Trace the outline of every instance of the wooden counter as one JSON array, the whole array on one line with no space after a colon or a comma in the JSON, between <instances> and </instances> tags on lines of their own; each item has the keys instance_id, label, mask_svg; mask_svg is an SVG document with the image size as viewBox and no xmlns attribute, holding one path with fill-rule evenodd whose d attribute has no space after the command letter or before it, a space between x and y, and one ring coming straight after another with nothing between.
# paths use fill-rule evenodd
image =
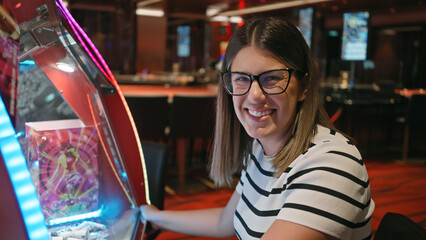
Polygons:
<instances>
[{"instance_id":1,"label":"wooden counter","mask_svg":"<svg viewBox=\"0 0 426 240\"><path fill-rule=\"evenodd\" d=\"M202 96L217 96L217 85L204 85L194 86L158 85L131 85L123 84L119 86L122 92L125 97L130 96L128 97L146 96L167 95L170 99L175 95Z\"/></svg>"},{"instance_id":2,"label":"wooden counter","mask_svg":"<svg viewBox=\"0 0 426 240\"><path fill-rule=\"evenodd\" d=\"M396 89L395 92L396 94L400 94L401 95L409 98L413 95L424 95L426 94L426 90L422 89Z\"/></svg>"}]
</instances>

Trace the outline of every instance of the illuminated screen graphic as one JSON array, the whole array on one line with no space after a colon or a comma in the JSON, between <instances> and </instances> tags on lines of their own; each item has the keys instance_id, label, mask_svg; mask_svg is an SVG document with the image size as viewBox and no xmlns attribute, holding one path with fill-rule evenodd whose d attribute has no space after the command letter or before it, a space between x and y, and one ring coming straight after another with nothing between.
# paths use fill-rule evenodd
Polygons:
<instances>
[{"instance_id":1,"label":"illuminated screen graphic","mask_svg":"<svg viewBox=\"0 0 426 240\"><path fill-rule=\"evenodd\" d=\"M178 57L188 57L190 54L190 26L178 26L177 29L177 53Z\"/></svg>"},{"instance_id":2,"label":"illuminated screen graphic","mask_svg":"<svg viewBox=\"0 0 426 240\"><path fill-rule=\"evenodd\" d=\"M303 36L305 40L309 47L311 47L312 33L312 28L313 12L314 12L313 8L306 8L304 9L300 9L299 12L299 29Z\"/></svg>"},{"instance_id":3,"label":"illuminated screen graphic","mask_svg":"<svg viewBox=\"0 0 426 240\"><path fill-rule=\"evenodd\" d=\"M367 55L368 24L369 18L369 12L344 13L343 17L344 27L343 25L342 46L342 54L341 56L343 60L348 60L352 61L361 60L365 60Z\"/></svg>"}]
</instances>

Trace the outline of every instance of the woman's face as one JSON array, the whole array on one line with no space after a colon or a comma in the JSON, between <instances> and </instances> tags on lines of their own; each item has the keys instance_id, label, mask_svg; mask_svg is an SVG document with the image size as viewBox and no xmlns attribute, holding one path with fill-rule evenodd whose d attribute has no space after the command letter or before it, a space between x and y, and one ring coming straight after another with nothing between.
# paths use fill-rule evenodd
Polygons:
<instances>
[{"instance_id":1,"label":"woman's face","mask_svg":"<svg viewBox=\"0 0 426 240\"><path fill-rule=\"evenodd\" d=\"M257 81L253 81L251 88L248 93L242 96L233 96L234 109L239 120L249 135L250 136L259 140L263 147L266 155L275 155L283 142L286 141L289 134L289 129L295 118L297 102L301 101L305 98L304 91L300 90L297 80L293 73L288 86L285 92L277 95L268 95L262 91ZM249 46L241 49L235 57L231 67L231 71L244 72L252 75L256 75L270 70L287 68L288 67L279 61L268 51Z\"/></svg>"}]
</instances>

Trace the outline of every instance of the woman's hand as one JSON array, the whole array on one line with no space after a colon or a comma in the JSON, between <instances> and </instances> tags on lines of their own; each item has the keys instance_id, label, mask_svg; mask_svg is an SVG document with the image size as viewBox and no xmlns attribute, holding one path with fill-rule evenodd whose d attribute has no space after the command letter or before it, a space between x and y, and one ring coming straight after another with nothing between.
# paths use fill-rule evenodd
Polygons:
<instances>
[{"instance_id":1,"label":"woman's hand","mask_svg":"<svg viewBox=\"0 0 426 240\"><path fill-rule=\"evenodd\" d=\"M156 225L155 220L156 219L156 215L161 212L158 208L153 205L142 205L138 208L140 208L141 214L141 221L145 223L148 221L148 223L149 221L154 229L155 230L161 228L160 226Z\"/></svg>"},{"instance_id":2,"label":"woman's hand","mask_svg":"<svg viewBox=\"0 0 426 240\"><path fill-rule=\"evenodd\" d=\"M233 217L240 195L235 191L225 208L224 207L192 210L160 210L152 205L144 205L140 206L141 216L141 220L149 225L155 230L171 231L194 236L200 236L218 238L227 238L235 236L235 231L233 227Z\"/></svg>"},{"instance_id":3,"label":"woman's hand","mask_svg":"<svg viewBox=\"0 0 426 240\"><path fill-rule=\"evenodd\" d=\"M152 240L154 239L160 234L163 229L158 225L153 222L152 219L154 219L156 214L161 212L158 208L153 205L143 205L139 207L139 208L141 212L141 220L145 225L145 229L146 239L148 240Z\"/></svg>"}]
</instances>

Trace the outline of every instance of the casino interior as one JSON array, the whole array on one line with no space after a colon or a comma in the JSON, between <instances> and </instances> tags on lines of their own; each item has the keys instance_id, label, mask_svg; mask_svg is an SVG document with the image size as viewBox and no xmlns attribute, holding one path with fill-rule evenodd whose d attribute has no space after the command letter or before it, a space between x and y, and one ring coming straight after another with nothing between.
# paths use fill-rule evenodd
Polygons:
<instances>
[{"instance_id":1,"label":"casino interior","mask_svg":"<svg viewBox=\"0 0 426 240\"><path fill-rule=\"evenodd\" d=\"M110 4L69 0L71 10L97 45L111 67L133 113L142 141L160 141L169 145L170 162L169 172L173 173L177 170L178 186L172 188L178 191L188 190L184 181L191 181L191 164L205 166L206 139L210 140L212 131L206 133L204 127L190 117L211 105L197 106L185 103L189 112L179 105L180 100L172 96L206 95L208 99L213 96L223 55L232 32L249 17L267 15L285 16L300 28L316 57L322 78L322 86L325 105L332 121L338 128L356 139L364 158L391 161L425 161L426 131L424 106L425 100L426 29L426 3L421 0L386 0L370 1L334 0L290 1L266 0L152 1L139 1L135 6L126 1L114 2ZM351 33L363 39L363 46L355 46L352 51L345 41L347 34L345 29L351 21L364 22L364 26L351 28ZM363 15L364 20L355 20L357 12ZM157 116L153 121L152 115L146 116L147 111ZM166 94L170 104L164 104ZM213 125L206 120L201 120L209 126ZM144 105L139 101L152 101ZM154 104L152 97L159 101ZM163 111L157 106L165 106ZM159 99L163 95L163 104ZM119 14L123 12L136 14Z\"/></svg>"},{"instance_id":2,"label":"casino interior","mask_svg":"<svg viewBox=\"0 0 426 240\"><path fill-rule=\"evenodd\" d=\"M425 43L426 3L421 0L364 1L336 0L288 1L266 0L153 1L138 1L136 5L129 1L92 1L68 0L69 7L76 19L84 28L110 66L125 96L132 99L144 95L168 95L170 102L175 90L184 95L189 91L201 91L194 95L213 95L221 60L232 32L249 17L263 15L278 15L286 17L300 28L316 57L322 78L324 101L332 120L339 128L355 138L366 156L386 158L396 156L406 159L407 155L416 156L423 153L425 127L422 121L425 117L421 110L425 86ZM168 120L155 121L166 123L166 136L151 133L157 126L141 126L141 140L149 140L167 137L174 132L171 125L176 124L169 113ZM363 39L363 44L350 47L347 33ZM352 21L363 22L363 26L344 28ZM142 109L151 113L154 109Z\"/></svg>"},{"instance_id":3,"label":"casino interior","mask_svg":"<svg viewBox=\"0 0 426 240\"><path fill-rule=\"evenodd\" d=\"M149 202L163 209L181 210L202 206L222 207L232 193L231 189L218 189L209 178L208 169L215 123L215 103L223 56L233 32L249 18L256 16L283 16L298 27L315 57L321 78L321 95L331 121L338 129L354 138L369 172L373 198L378 206L373 221L373 234L377 229L380 221L386 212L399 212L426 229L426 2L422 0L130 0L35 0L31 3L17 0L0 0L2 19L0 35L7 31L6 20L16 21L8 36L13 44L0 42L2 50L0 83L13 85L7 92L1 87L0 92L12 123L16 138L23 150L38 196L50 234L56 220L65 220L71 210L80 217L84 211L72 209L57 211L50 205L62 203L62 197L48 192L51 166L42 174L43 163L31 158L55 151L55 144L67 150L55 162L65 166L64 175L76 174L91 166L96 170L82 179L88 183L74 183L93 197L89 200L81 196L77 205L91 210L90 214L99 213L107 223L101 226L91 223L90 228L113 228L119 232L110 239L143 239L145 228L133 220L139 214L134 207ZM13 221L26 222L20 227L12 227L0 220L0 239L10 235L12 230L27 232L22 239L45 239L30 236L30 229L21 213L19 200L0 198L0 206L16 205L16 211L8 214L5 207L0 208L0 219L13 215ZM51 129L64 128L62 124L68 125L67 129L82 129L77 135L96 134L95 140L79 140L78 144L98 146L78 151L71 136L65 148L63 143L46 143L46 134L53 134ZM0 166L0 189L15 189L13 177L7 178L8 163L4 154ZM51 69L60 59L80 66L79 71L65 73ZM156 239L204 239L161 232ZM19 58L7 59L7 49L16 51ZM100 159L83 166L83 160L96 155ZM118 205L123 206L114 215L109 211ZM67 133L62 130L54 132L62 139ZM37 78L49 80L38 84ZM391 190L386 187L390 184L395 187ZM40 170L38 177L32 174Z\"/></svg>"}]
</instances>

